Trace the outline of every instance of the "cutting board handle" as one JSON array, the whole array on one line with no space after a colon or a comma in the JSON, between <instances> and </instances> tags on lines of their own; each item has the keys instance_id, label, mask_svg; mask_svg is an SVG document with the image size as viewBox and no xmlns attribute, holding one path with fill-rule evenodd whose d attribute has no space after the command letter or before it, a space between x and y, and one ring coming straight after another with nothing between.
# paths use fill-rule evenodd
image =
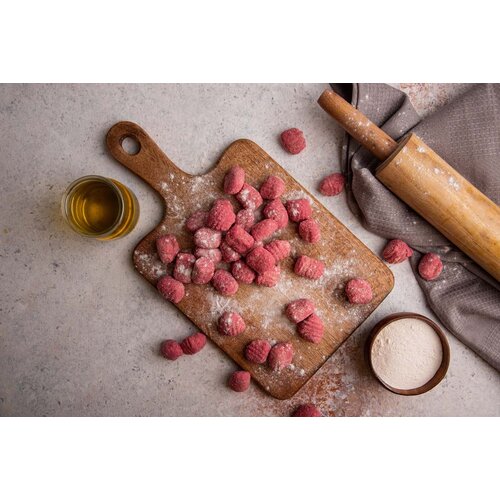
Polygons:
<instances>
[{"instance_id":1,"label":"cutting board handle","mask_svg":"<svg viewBox=\"0 0 500 500\"><path fill-rule=\"evenodd\" d=\"M169 191L169 186L174 184L169 181L175 176L180 177L191 177L176 166L163 152L148 134L138 125L132 122L123 121L117 123L111 127L106 136L106 143L109 150L114 158L145 181L155 190L164 195ZM138 151L134 153L129 153L123 148L123 143L126 138L130 138L137 141Z\"/></svg>"},{"instance_id":2,"label":"cutting board handle","mask_svg":"<svg viewBox=\"0 0 500 500\"><path fill-rule=\"evenodd\" d=\"M318 102L322 108L336 120L348 133L351 136L380 160L385 160L397 149L397 144L394 140L359 111L346 101L338 94L330 90L325 90L321 95Z\"/></svg>"}]
</instances>

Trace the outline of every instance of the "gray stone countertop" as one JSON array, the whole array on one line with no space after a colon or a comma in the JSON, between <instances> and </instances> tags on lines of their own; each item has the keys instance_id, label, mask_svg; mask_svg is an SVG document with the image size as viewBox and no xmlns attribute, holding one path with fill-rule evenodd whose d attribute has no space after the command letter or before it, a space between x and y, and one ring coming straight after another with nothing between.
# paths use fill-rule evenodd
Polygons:
<instances>
[{"instance_id":1,"label":"gray stone countertop","mask_svg":"<svg viewBox=\"0 0 500 500\"><path fill-rule=\"evenodd\" d=\"M204 416L287 415L300 402L315 402L329 415L400 415L417 416L500 415L500 386L498 373L448 333L453 357L447 377L439 386L421 397L401 397L388 392L372 378L363 360L362 346L371 327L386 314L401 311L415 311L436 319L426 304L407 262L392 267L396 282L393 292L295 397L288 401L276 401L254 385L244 394L232 393L224 383L236 365L211 342L200 354L169 362L158 356L158 344L165 338L179 339L195 331L192 324L160 296L131 266L131 253L138 241L158 223L162 214L161 204L150 188L111 158L104 146L105 132L118 120L132 120L142 125L176 164L192 174L204 172L212 166L227 145L239 138L251 138L314 193L320 178L337 170L342 131L314 102L327 84L93 85L0 85L0 161L2 177L0 188L0 280L0 416L102 416ZM60 215L60 199L66 187L73 179L92 173L112 177L131 187L141 203L141 216L135 231L121 240L106 242L86 240L71 231ZM460 84L401 84L421 113L428 113L464 89ZM366 231L349 211L344 195L321 199L328 209L377 254L385 240ZM278 143L278 134L289 126L304 129L309 145L301 155L291 156Z\"/></svg>"}]
</instances>

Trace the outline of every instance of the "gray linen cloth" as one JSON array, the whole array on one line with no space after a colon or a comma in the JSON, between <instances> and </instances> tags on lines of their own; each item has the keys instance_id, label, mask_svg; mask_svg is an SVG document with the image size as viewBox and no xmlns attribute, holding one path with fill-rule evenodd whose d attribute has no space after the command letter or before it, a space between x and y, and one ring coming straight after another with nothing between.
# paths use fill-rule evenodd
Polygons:
<instances>
[{"instance_id":1,"label":"gray linen cloth","mask_svg":"<svg viewBox=\"0 0 500 500\"><path fill-rule=\"evenodd\" d=\"M500 371L500 284L453 245L441 234L378 181L374 175L375 168L380 162L347 134L342 151L342 170L347 177L349 206L367 229L388 239L401 238L415 250L410 264L431 308L447 329L496 369ZM397 140L410 131L416 134L463 176L496 203L500 203L500 84L477 84L423 120L419 117L406 94L385 84L361 84L330 84L334 89L392 137ZM425 252L434 252L440 255L444 263L444 270L438 279L428 282L419 277L416 267L421 256Z\"/></svg>"}]
</instances>

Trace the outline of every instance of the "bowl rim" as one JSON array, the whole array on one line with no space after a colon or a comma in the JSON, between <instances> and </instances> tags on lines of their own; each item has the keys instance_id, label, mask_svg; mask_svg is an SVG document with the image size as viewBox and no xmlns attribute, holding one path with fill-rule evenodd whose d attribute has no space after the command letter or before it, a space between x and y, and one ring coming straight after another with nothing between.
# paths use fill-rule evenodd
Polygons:
<instances>
[{"instance_id":1,"label":"bowl rim","mask_svg":"<svg viewBox=\"0 0 500 500\"><path fill-rule=\"evenodd\" d=\"M428 392L441 382L445 376L449 367L450 359L450 348L446 336L440 327L434 321L418 313L406 312L391 314L381 319L372 329L366 343L366 354L368 363L371 371L380 384L393 393L406 396L419 395ZM393 387L388 384L378 375L373 366L372 361L372 350L373 344L380 331L389 324L400 319L417 319L423 321L433 328L440 339L442 347L442 360L440 365L436 372L431 379L422 386L412 389L400 389Z\"/></svg>"},{"instance_id":2,"label":"bowl rim","mask_svg":"<svg viewBox=\"0 0 500 500\"><path fill-rule=\"evenodd\" d=\"M125 214L124 208L125 204L123 195L118 186L114 183L114 179L109 178L94 174L90 174L78 178L72 182L66 189L61 200L61 208L64 218L70 227L78 234L86 238L93 239L102 239L110 235L122 224ZM73 222L69 216L68 204L70 203L72 195L76 187L83 183L93 181L101 182L111 188L117 199L118 203L118 213L112 225L107 229L100 232L88 233L83 233L77 225Z\"/></svg>"}]
</instances>

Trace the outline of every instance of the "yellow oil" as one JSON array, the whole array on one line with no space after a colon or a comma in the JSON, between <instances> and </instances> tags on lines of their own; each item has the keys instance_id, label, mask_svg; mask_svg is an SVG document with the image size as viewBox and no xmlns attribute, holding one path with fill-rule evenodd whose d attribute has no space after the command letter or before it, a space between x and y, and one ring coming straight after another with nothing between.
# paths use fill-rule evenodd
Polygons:
<instances>
[{"instance_id":1,"label":"yellow oil","mask_svg":"<svg viewBox=\"0 0 500 500\"><path fill-rule=\"evenodd\" d=\"M136 198L130 190L116 180L95 176L87 176L76 181L69 187L63 200L63 212L67 221L74 230L82 235L103 240L115 239L126 235L135 227L139 214L139 206Z\"/></svg>"}]
</instances>

